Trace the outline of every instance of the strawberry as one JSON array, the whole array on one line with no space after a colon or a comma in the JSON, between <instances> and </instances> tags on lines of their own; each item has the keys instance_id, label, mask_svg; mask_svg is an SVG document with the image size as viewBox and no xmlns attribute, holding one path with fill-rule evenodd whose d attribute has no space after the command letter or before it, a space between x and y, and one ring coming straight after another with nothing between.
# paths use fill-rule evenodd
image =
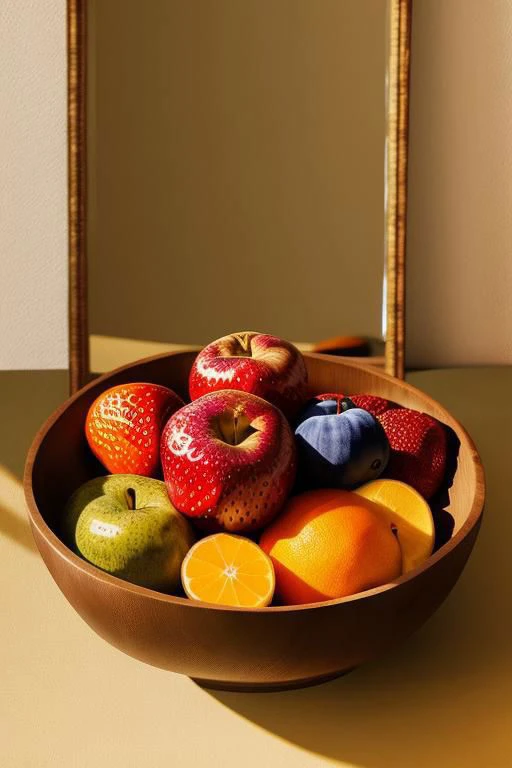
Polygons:
<instances>
[{"instance_id":1,"label":"strawberry","mask_svg":"<svg viewBox=\"0 0 512 768\"><path fill-rule=\"evenodd\" d=\"M401 407L395 403L381 397L367 394L346 395L339 393L328 393L315 396L315 400L333 400L341 403L345 399L349 404L352 403L355 407L360 408L369 412L375 417L379 416L388 410Z\"/></svg>"},{"instance_id":2,"label":"strawberry","mask_svg":"<svg viewBox=\"0 0 512 768\"><path fill-rule=\"evenodd\" d=\"M152 477L158 473L160 464L160 442L162 430L170 416L184 405L180 397L171 390L163 386L150 383L130 383L115 386L102 393L92 404L86 418L85 431L87 440L93 453L110 473L136 474Z\"/></svg>"},{"instance_id":3,"label":"strawberry","mask_svg":"<svg viewBox=\"0 0 512 768\"><path fill-rule=\"evenodd\" d=\"M377 417L392 409L397 409L401 407L397 404L389 400L374 395L364 394L357 394L355 395L350 395L350 398L357 407L365 410Z\"/></svg>"},{"instance_id":4,"label":"strawberry","mask_svg":"<svg viewBox=\"0 0 512 768\"><path fill-rule=\"evenodd\" d=\"M403 481L417 490L424 498L429 499L437 492L444 478L447 458L447 437L443 426L435 419L427 414L406 408L399 407L388 410L378 417L388 437L391 451L385 475L390 478Z\"/></svg>"}]
</instances>

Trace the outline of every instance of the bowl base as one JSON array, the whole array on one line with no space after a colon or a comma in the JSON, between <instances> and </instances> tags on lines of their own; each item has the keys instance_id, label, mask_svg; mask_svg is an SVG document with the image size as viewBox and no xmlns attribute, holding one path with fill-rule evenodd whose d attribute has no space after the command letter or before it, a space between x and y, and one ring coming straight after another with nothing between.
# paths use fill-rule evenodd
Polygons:
<instances>
[{"instance_id":1,"label":"bowl base","mask_svg":"<svg viewBox=\"0 0 512 768\"><path fill-rule=\"evenodd\" d=\"M323 684L332 681L349 673L356 667L343 671L315 677L285 682L267 683L242 683L210 680L195 678L191 678L197 685L207 690L213 690L237 692L258 693L279 692L304 688Z\"/></svg>"}]
</instances>

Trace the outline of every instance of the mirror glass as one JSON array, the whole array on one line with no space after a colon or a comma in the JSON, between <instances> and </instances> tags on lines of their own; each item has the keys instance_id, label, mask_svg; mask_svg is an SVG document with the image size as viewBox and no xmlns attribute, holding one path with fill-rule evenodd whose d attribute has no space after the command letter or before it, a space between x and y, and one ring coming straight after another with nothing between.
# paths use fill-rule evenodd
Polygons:
<instances>
[{"instance_id":1,"label":"mirror glass","mask_svg":"<svg viewBox=\"0 0 512 768\"><path fill-rule=\"evenodd\" d=\"M276 0L88 0L87 129L89 324L93 336L184 344L202 344L236 330L260 330L310 346L329 337L359 335L382 343L385 245L385 163L388 2L382 0Z\"/></svg>"}]
</instances>

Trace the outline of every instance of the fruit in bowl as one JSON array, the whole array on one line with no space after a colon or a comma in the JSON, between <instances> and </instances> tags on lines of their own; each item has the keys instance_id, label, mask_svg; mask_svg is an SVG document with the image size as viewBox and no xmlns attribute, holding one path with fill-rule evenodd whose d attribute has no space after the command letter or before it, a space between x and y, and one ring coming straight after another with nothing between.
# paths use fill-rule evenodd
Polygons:
<instances>
[{"instance_id":1,"label":"fruit in bowl","mask_svg":"<svg viewBox=\"0 0 512 768\"><path fill-rule=\"evenodd\" d=\"M330 393L317 396L316 401L340 401L347 408L353 407L367 411L379 421L388 439L390 450L385 474L390 478L401 481L413 487L426 499L432 498L442 485L447 469L448 450L447 431L439 421L428 414L414 409L403 407L397 403L376 395L361 393L346 397L340 393Z\"/></svg>"},{"instance_id":2,"label":"fruit in bowl","mask_svg":"<svg viewBox=\"0 0 512 768\"><path fill-rule=\"evenodd\" d=\"M159 449L162 430L169 417L184 404L180 397L168 388L157 384L136 382L114 386L101 393L95 400L87 413L85 432L91 450L110 473L131 473L150 477L156 475L160 466Z\"/></svg>"},{"instance_id":3,"label":"fruit in bowl","mask_svg":"<svg viewBox=\"0 0 512 768\"><path fill-rule=\"evenodd\" d=\"M63 515L63 535L68 544L88 561L107 572L134 583L155 589L173 592L179 586L181 563L195 539L190 523L174 508L169 499L165 485L162 481L135 475L117 474L104 477L94 478L81 486L70 498Z\"/></svg>"},{"instance_id":4,"label":"fruit in bowl","mask_svg":"<svg viewBox=\"0 0 512 768\"><path fill-rule=\"evenodd\" d=\"M402 407L392 401L375 395L362 393L349 396L355 407L366 410L375 416L379 416L389 410ZM324 399L343 397L341 394L327 394L322 396L318 399Z\"/></svg>"},{"instance_id":5,"label":"fruit in bowl","mask_svg":"<svg viewBox=\"0 0 512 768\"><path fill-rule=\"evenodd\" d=\"M272 558L276 576L276 591L283 603L289 605L318 602L344 597L379 586L399 577L402 572L402 556L399 542L391 524L372 501L345 490L320 489L306 492L290 499L281 515L262 533L259 546Z\"/></svg>"},{"instance_id":6,"label":"fruit in bowl","mask_svg":"<svg viewBox=\"0 0 512 768\"><path fill-rule=\"evenodd\" d=\"M207 345L198 355L192 367L189 378L190 399L194 400L209 392L226 389L239 390L251 393L269 401L282 410L287 417L293 417L303 404L306 397L307 373L303 357L297 348L289 342L268 334L253 332L240 332L227 335Z\"/></svg>"},{"instance_id":7,"label":"fruit in bowl","mask_svg":"<svg viewBox=\"0 0 512 768\"><path fill-rule=\"evenodd\" d=\"M164 478L173 504L183 513L207 529L246 532L263 528L279 511L291 491L296 471L296 451L292 432L281 411L261 398L246 392L231 390L223 390L205 395L182 408L170 418L163 432L161 453Z\"/></svg>"},{"instance_id":8,"label":"fruit in bowl","mask_svg":"<svg viewBox=\"0 0 512 768\"><path fill-rule=\"evenodd\" d=\"M327 395L313 399L300 416L295 432L298 450L300 472L306 485L319 487L352 488L376 478L384 471L389 457L389 445L385 432L378 420L366 410L354 407L348 398Z\"/></svg>"},{"instance_id":9,"label":"fruit in bowl","mask_svg":"<svg viewBox=\"0 0 512 768\"><path fill-rule=\"evenodd\" d=\"M183 561L181 569L182 581L185 592L190 599L221 605L254 609L268 606L272 601L275 585L275 577L272 562L259 546L245 537L223 533L218 533L200 540L190 550Z\"/></svg>"},{"instance_id":10,"label":"fruit in bowl","mask_svg":"<svg viewBox=\"0 0 512 768\"><path fill-rule=\"evenodd\" d=\"M429 415L407 408L399 408L386 411L379 419L389 440L391 450L387 471L389 477L410 484L426 499L431 498L440 488L445 475L447 463L447 432L440 423Z\"/></svg>"},{"instance_id":11,"label":"fruit in bowl","mask_svg":"<svg viewBox=\"0 0 512 768\"><path fill-rule=\"evenodd\" d=\"M421 392L378 371L352 365L340 359L305 355L311 394L338 387L354 393L353 400L365 392L394 404L402 403L449 426L459 439L451 477L445 474L436 501L445 500L445 513L453 522L449 540L429 558L429 548L425 546L416 565L402 576L393 574L407 570L406 551L414 561L400 519L430 536L426 518L414 511L417 494L407 502L362 485L353 492L329 489L309 493L347 493L356 508L363 506L369 526L372 556L363 544L362 526L348 525L345 539L324 535L334 561L344 546L343 571L331 568L331 585L320 559L329 549L327 545L303 559L289 556L295 539L307 546L299 528L289 531L287 563L277 549L269 555L283 559L279 576L280 581L297 566L297 577L308 589L329 597L332 584L343 576L346 589L361 589L380 582L370 591L310 604L278 604L288 598L280 588L276 602L265 607L270 592L256 588L256 604L248 605L228 586L229 605L222 605L223 596L213 588L213 602L205 602L203 588L215 570L225 580L244 575L245 565L254 566L244 554L220 547L224 560L211 551L207 538L202 559L199 546L187 561L194 566L181 570L191 597L152 592L93 566L60 538L65 501L99 469L85 448L83 427L90 404L112 386L129 386L130 382L153 381L184 392L197 354L184 352L136 362L92 382L52 415L35 441L26 465L25 486L35 540L49 570L69 602L100 635L126 653L151 664L193 677L207 686L234 689L255 689L296 687L331 678L377 656L420 627L445 598L457 580L472 549L480 523L484 492L482 469L474 446L462 427L440 405ZM286 509L298 499L290 495L261 533L261 543L286 517ZM176 452L193 457L190 433L177 433ZM236 432L233 425L219 442L218 451L235 450L229 439ZM349 567L349 553L358 559L353 571ZM315 521L320 528L323 523L317 506ZM349 514L361 522L365 513ZM188 487L203 484L195 477ZM285 543L282 536L270 549ZM193 472L193 461L183 466ZM291 599L307 600L306 594ZM380 416L394 409L385 407ZM403 515L405 502L410 515Z\"/></svg>"},{"instance_id":12,"label":"fruit in bowl","mask_svg":"<svg viewBox=\"0 0 512 768\"><path fill-rule=\"evenodd\" d=\"M370 500L378 505L380 514L386 519L396 533L402 553L402 572L406 573L422 565L432 553L435 540L435 523L430 507L424 498L412 487L400 481L381 478L361 486L355 490L356 494Z\"/></svg>"}]
</instances>

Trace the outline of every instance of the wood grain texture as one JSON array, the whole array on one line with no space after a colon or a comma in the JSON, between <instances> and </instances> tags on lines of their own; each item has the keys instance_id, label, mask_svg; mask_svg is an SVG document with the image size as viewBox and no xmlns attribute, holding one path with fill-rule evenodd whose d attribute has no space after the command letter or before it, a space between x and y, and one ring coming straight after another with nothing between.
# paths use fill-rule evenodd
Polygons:
<instances>
[{"instance_id":1,"label":"wood grain texture","mask_svg":"<svg viewBox=\"0 0 512 768\"><path fill-rule=\"evenodd\" d=\"M386 585L347 598L297 607L274 607L250 611L234 608L214 607L135 586L96 569L69 550L59 538L62 511L69 496L81 483L103 472L88 449L84 432L85 417L91 403L101 391L115 384L132 381L157 382L171 387L184 397L187 393L188 374L197 352L180 352L145 359L98 378L63 404L43 426L34 441L27 460L24 483L31 525L37 546L53 578L72 606L99 635L126 653L155 666L181 673L218 687L262 690L277 687L294 687L335 676L379 655L416 630L436 610L455 584L472 549L480 524L484 498L484 473L473 442L462 427L438 402L411 386L372 368L353 365L330 356L305 354L311 392L339 391L347 393L371 392L433 415L452 430L458 442L457 465L453 477L447 477L439 502L454 525L449 538L423 566Z\"/></svg>"},{"instance_id":2,"label":"wood grain texture","mask_svg":"<svg viewBox=\"0 0 512 768\"><path fill-rule=\"evenodd\" d=\"M390 38L388 108L387 207L386 243L387 285L386 297L387 311L386 356L386 372L403 379L405 370L405 267L406 245L407 189L410 44L412 0L390 0Z\"/></svg>"},{"instance_id":3,"label":"wood grain texture","mask_svg":"<svg viewBox=\"0 0 512 768\"><path fill-rule=\"evenodd\" d=\"M86 10L87 0L68 0L67 32L68 38L68 210L69 244L69 364L70 392L74 393L86 382L89 371L89 355L87 289L86 223L86 140L85 120L86 100L86 72L85 61L86 39Z\"/></svg>"},{"instance_id":4,"label":"wood grain texture","mask_svg":"<svg viewBox=\"0 0 512 768\"><path fill-rule=\"evenodd\" d=\"M412 0L390 0L389 13L388 116L386 185L387 195L385 260L386 264L386 323L385 367L387 372L400 378L404 376L405 314L405 242L407 187L409 64L411 7ZM88 337L86 230L86 147L87 141L85 125L86 93L86 42L87 0L68 0L69 142L69 265L70 388L73 393L88 380L90 375ZM374 364L381 366L380 358Z\"/></svg>"}]
</instances>

